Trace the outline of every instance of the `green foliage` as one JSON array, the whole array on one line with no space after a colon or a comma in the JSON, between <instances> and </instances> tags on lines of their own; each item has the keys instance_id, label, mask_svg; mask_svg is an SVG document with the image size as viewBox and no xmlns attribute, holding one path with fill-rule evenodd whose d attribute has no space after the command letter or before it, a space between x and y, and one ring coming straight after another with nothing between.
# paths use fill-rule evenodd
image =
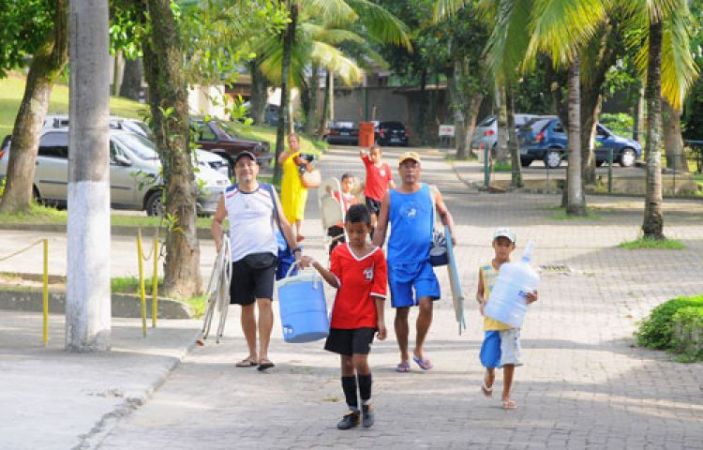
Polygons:
<instances>
[{"instance_id":1,"label":"green foliage","mask_svg":"<svg viewBox=\"0 0 703 450\"><path fill-rule=\"evenodd\" d=\"M44 43L47 35L53 28L53 11L55 7L55 1L49 0L0 0L0 51L0 78L5 77L8 71L26 65L29 57Z\"/></svg>"},{"instance_id":2,"label":"green foliage","mask_svg":"<svg viewBox=\"0 0 703 450\"><path fill-rule=\"evenodd\" d=\"M511 172L512 170L512 165L510 162L506 161L498 161L493 164L493 170L496 172Z\"/></svg>"},{"instance_id":3,"label":"green foliage","mask_svg":"<svg viewBox=\"0 0 703 450\"><path fill-rule=\"evenodd\" d=\"M674 331L671 343L674 352L681 353L680 361L685 362L692 362L698 360L703 360L703 304L700 306L689 306L678 309L672 318L672 324Z\"/></svg>"},{"instance_id":4,"label":"green foliage","mask_svg":"<svg viewBox=\"0 0 703 450\"><path fill-rule=\"evenodd\" d=\"M6 178L2 178L0 181L0 199L3 196L6 183Z\"/></svg>"},{"instance_id":5,"label":"green foliage","mask_svg":"<svg viewBox=\"0 0 703 450\"><path fill-rule=\"evenodd\" d=\"M132 276L125 276L123 277L116 277L111 279L111 292L116 293L139 294L140 289L138 277ZM199 318L204 314L207 303L207 297L203 295L196 296L179 300L188 305L192 310L194 318ZM150 277L145 279L145 284L147 297L151 296L152 279ZM158 280L159 291L161 291L163 284L163 277L159 277Z\"/></svg>"},{"instance_id":6,"label":"green foliage","mask_svg":"<svg viewBox=\"0 0 703 450\"><path fill-rule=\"evenodd\" d=\"M631 136L634 125L634 119L630 114L624 113L605 113L600 116L600 122L616 134L620 136Z\"/></svg>"},{"instance_id":7,"label":"green foliage","mask_svg":"<svg viewBox=\"0 0 703 450\"><path fill-rule=\"evenodd\" d=\"M689 307L695 307L699 312L703 306L703 295L689 297L680 297L673 299L661 304L654 308L648 317L641 321L635 334L638 345L654 349L673 349L673 344L672 340L674 332L673 319L679 310ZM684 313L681 320L688 320L692 313Z\"/></svg>"},{"instance_id":8,"label":"green foliage","mask_svg":"<svg viewBox=\"0 0 703 450\"><path fill-rule=\"evenodd\" d=\"M642 237L633 241L626 241L618 245L619 248L630 250L645 249L679 250L686 248L684 244L677 240L671 239L655 239Z\"/></svg>"}]
</instances>

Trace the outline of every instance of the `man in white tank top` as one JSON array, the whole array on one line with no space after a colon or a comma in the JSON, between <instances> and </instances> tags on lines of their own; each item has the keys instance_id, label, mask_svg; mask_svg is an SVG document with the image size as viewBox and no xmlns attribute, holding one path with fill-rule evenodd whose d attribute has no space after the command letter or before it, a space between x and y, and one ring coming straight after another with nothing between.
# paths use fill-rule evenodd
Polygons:
<instances>
[{"instance_id":1,"label":"man in white tank top","mask_svg":"<svg viewBox=\"0 0 703 450\"><path fill-rule=\"evenodd\" d=\"M241 318L242 327L250 353L246 358L236 363L236 367L257 367L261 371L275 366L268 357L268 350L273 323L272 300L278 250L276 235L278 225L297 260L301 254L301 249L297 247L295 235L289 223L281 212L280 202L274 189L257 181L259 167L254 154L245 151L237 155L234 161L234 171L238 184L228 187L219 201L213 220L211 230L217 249L221 247L224 219L228 217L232 257L232 279L230 287L230 303L242 305ZM255 304L258 305L258 325L255 316ZM258 352L257 349L257 328L258 332Z\"/></svg>"}]
</instances>

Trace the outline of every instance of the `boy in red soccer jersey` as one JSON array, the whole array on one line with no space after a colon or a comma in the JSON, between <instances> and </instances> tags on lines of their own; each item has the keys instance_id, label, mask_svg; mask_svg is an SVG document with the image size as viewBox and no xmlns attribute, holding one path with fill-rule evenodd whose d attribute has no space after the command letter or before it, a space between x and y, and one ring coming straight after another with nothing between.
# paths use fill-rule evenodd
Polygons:
<instances>
[{"instance_id":1,"label":"boy in red soccer jersey","mask_svg":"<svg viewBox=\"0 0 703 450\"><path fill-rule=\"evenodd\" d=\"M395 187L392 177L392 173L388 164L383 162L381 148L377 145L373 145L367 152L364 148L360 150L360 156L365 167L366 175L364 192L366 205L371 213L371 221L372 233L376 226L377 217L380 211L381 202L385 195L387 190Z\"/></svg>"},{"instance_id":2,"label":"boy in red soccer jersey","mask_svg":"<svg viewBox=\"0 0 703 450\"><path fill-rule=\"evenodd\" d=\"M327 283L336 288L337 292L332 313L330 332L325 344L325 350L341 354L341 380L346 402L350 410L337 425L337 429L348 429L358 426L361 421L366 429L374 424L374 412L371 406L371 396L372 378L368 362L368 356L375 333L379 340L385 340L387 332L384 319L384 302L386 294L387 276L387 269L385 257L381 249L370 244L367 239L370 231L370 213L364 205L352 205L348 211L345 220L345 228L350 242L336 246L330 257L330 270L325 268L310 257L303 257L300 262L304 267L311 265L320 273ZM357 396L357 383L361 402L361 412Z\"/></svg>"}]
</instances>

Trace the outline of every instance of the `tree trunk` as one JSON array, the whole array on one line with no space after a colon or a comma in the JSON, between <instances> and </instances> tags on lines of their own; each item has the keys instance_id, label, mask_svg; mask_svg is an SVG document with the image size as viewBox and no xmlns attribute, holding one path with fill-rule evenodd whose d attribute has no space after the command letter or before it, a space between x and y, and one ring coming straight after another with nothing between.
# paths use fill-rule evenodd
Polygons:
<instances>
[{"instance_id":1,"label":"tree trunk","mask_svg":"<svg viewBox=\"0 0 703 450\"><path fill-rule=\"evenodd\" d=\"M455 143L457 159L464 159L467 153L466 146L465 120L459 84L461 75L461 64L457 59L454 63L453 70L447 74L447 80L449 91L449 104L453 119L455 130Z\"/></svg>"},{"instance_id":2,"label":"tree trunk","mask_svg":"<svg viewBox=\"0 0 703 450\"><path fill-rule=\"evenodd\" d=\"M661 142L661 72L662 50L662 25L661 21L650 23L649 32L649 47L646 90L647 114L646 144L645 148L647 169L645 207L642 229L645 238L658 239L664 239L663 228L661 162L660 146Z\"/></svg>"},{"instance_id":3,"label":"tree trunk","mask_svg":"<svg viewBox=\"0 0 703 450\"><path fill-rule=\"evenodd\" d=\"M141 57L134 59L126 59L124 67L123 78L120 90L120 96L134 100L139 102L142 86L143 70Z\"/></svg>"},{"instance_id":4,"label":"tree trunk","mask_svg":"<svg viewBox=\"0 0 703 450\"><path fill-rule=\"evenodd\" d=\"M519 188L523 187L523 183L521 171L521 166L519 148L516 131L515 114L514 94L512 85L508 84L505 88L506 96L506 105L508 110L507 119L507 124L509 136L509 140L508 142L511 159L511 186L514 188Z\"/></svg>"},{"instance_id":5,"label":"tree trunk","mask_svg":"<svg viewBox=\"0 0 703 450\"><path fill-rule=\"evenodd\" d=\"M567 214L574 215L585 215L585 200L582 189L581 168L582 163L580 123L580 63L577 57L571 64L569 68L568 81L568 116L569 120L568 135L568 161L567 176L568 180L567 185Z\"/></svg>"},{"instance_id":6,"label":"tree trunk","mask_svg":"<svg viewBox=\"0 0 703 450\"><path fill-rule=\"evenodd\" d=\"M418 136L422 145L427 145L428 139L428 128L427 113L429 98L428 100L427 81L428 73L426 68L423 68L420 74L420 101L418 114L415 128L417 131Z\"/></svg>"},{"instance_id":7,"label":"tree trunk","mask_svg":"<svg viewBox=\"0 0 703 450\"><path fill-rule=\"evenodd\" d=\"M265 123L265 116L268 99L268 83L266 78L259 68L259 64L261 59L261 54L259 57L249 63L250 74L251 78L251 89L250 106L251 104L250 116L253 120L254 124L260 125Z\"/></svg>"},{"instance_id":8,"label":"tree trunk","mask_svg":"<svg viewBox=\"0 0 703 450\"><path fill-rule=\"evenodd\" d=\"M309 105L305 115L306 120L305 127L305 132L309 135L313 134L316 126L319 122L318 113L319 78L319 66L314 64L313 63L308 88L308 98Z\"/></svg>"},{"instance_id":9,"label":"tree trunk","mask_svg":"<svg viewBox=\"0 0 703 450\"><path fill-rule=\"evenodd\" d=\"M602 98L599 92L601 86L584 86L582 82L581 91L581 111L580 109L581 119L580 142L582 153L582 180L583 184L595 184L596 180L595 161L595 147L594 149L596 131L598 120L601 110Z\"/></svg>"},{"instance_id":10,"label":"tree trunk","mask_svg":"<svg viewBox=\"0 0 703 450\"><path fill-rule=\"evenodd\" d=\"M108 0L70 0L70 89L69 114L71 121L69 136L70 145L68 179L67 268L65 319L65 346L67 350L79 352L109 350L111 330L110 255L110 219L109 100L109 74Z\"/></svg>"},{"instance_id":11,"label":"tree trunk","mask_svg":"<svg viewBox=\"0 0 703 450\"><path fill-rule=\"evenodd\" d=\"M321 136L324 134L327 127L327 122L329 119L329 111L331 91L331 81L332 76L331 72L327 69L325 79L325 85L324 96L321 115L320 113L319 124L317 134Z\"/></svg>"},{"instance_id":12,"label":"tree trunk","mask_svg":"<svg viewBox=\"0 0 703 450\"><path fill-rule=\"evenodd\" d=\"M121 62L121 51L116 51L112 59L113 66L112 83L110 93L111 91L111 95L118 96L120 91L122 82L121 77L122 79Z\"/></svg>"},{"instance_id":13,"label":"tree trunk","mask_svg":"<svg viewBox=\"0 0 703 450\"><path fill-rule=\"evenodd\" d=\"M287 5L290 16L290 21L283 35L283 49L281 79L280 109L277 130L276 148L274 160L274 173L273 180L274 184L278 184L281 178L282 172L278 159L284 149L286 125L291 119L289 116L289 76L291 61L292 45L295 39L298 11L298 7L295 1L288 0Z\"/></svg>"},{"instance_id":14,"label":"tree trunk","mask_svg":"<svg viewBox=\"0 0 703 450\"><path fill-rule=\"evenodd\" d=\"M464 159L471 150L471 140L476 128L476 124L481 104L484 98L483 94L476 92L471 98L467 112L465 116L465 124L464 128L465 132L464 141L464 152L461 156L457 150L457 159Z\"/></svg>"},{"instance_id":15,"label":"tree trunk","mask_svg":"<svg viewBox=\"0 0 703 450\"><path fill-rule=\"evenodd\" d=\"M641 143L641 134L642 125L645 121L645 104L644 85L641 85L640 87L634 114L633 133L633 139Z\"/></svg>"},{"instance_id":16,"label":"tree trunk","mask_svg":"<svg viewBox=\"0 0 703 450\"><path fill-rule=\"evenodd\" d=\"M27 78L24 94L14 124L4 193L0 205L0 213L14 213L29 210L33 196L33 184L40 132L48 109L51 92L54 83L66 64L67 58L67 0L55 0L56 7L53 18L54 24L52 31L46 36L45 42L34 54Z\"/></svg>"},{"instance_id":17,"label":"tree trunk","mask_svg":"<svg viewBox=\"0 0 703 450\"><path fill-rule=\"evenodd\" d=\"M165 190L164 204L166 215L175 219L175 225L169 228L166 240L165 275L165 296L189 297L201 293L201 283L199 263L200 250L196 230L196 189L191 155L188 144L188 110L186 82L182 66L181 44L170 0L147 0L151 32L143 42L145 71L149 87L149 100L157 148L160 150Z\"/></svg>"},{"instance_id":18,"label":"tree trunk","mask_svg":"<svg viewBox=\"0 0 703 450\"><path fill-rule=\"evenodd\" d=\"M664 143L668 168L678 173L688 173L688 165L684 153L683 141L680 124L681 112L675 109L663 98L662 103L663 112L662 116L664 139Z\"/></svg>"},{"instance_id":19,"label":"tree trunk","mask_svg":"<svg viewBox=\"0 0 703 450\"><path fill-rule=\"evenodd\" d=\"M495 161L505 162L509 161L508 138L507 109L506 104L505 87L499 85L496 89L496 95L497 125L497 139L494 157Z\"/></svg>"}]
</instances>

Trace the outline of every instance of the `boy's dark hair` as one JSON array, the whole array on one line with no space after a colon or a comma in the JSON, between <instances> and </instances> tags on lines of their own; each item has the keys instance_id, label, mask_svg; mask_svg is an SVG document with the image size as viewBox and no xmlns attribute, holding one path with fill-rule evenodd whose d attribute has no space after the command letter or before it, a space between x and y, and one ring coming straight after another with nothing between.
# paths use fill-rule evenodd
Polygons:
<instances>
[{"instance_id":1,"label":"boy's dark hair","mask_svg":"<svg viewBox=\"0 0 703 450\"><path fill-rule=\"evenodd\" d=\"M343 182L347 179L355 177L354 176L353 174L346 172L348 173L344 173L341 177L341 182Z\"/></svg>"},{"instance_id":2,"label":"boy's dark hair","mask_svg":"<svg viewBox=\"0 0 703 450\"><path fill-rule=\"evenodd\" d=\"M347 223L363 223L370 226L371 224L370 212L366 206L362 204L356 204L351 206L348 210L346 214L345 221Z\"/></svg>"}]
</instances>

